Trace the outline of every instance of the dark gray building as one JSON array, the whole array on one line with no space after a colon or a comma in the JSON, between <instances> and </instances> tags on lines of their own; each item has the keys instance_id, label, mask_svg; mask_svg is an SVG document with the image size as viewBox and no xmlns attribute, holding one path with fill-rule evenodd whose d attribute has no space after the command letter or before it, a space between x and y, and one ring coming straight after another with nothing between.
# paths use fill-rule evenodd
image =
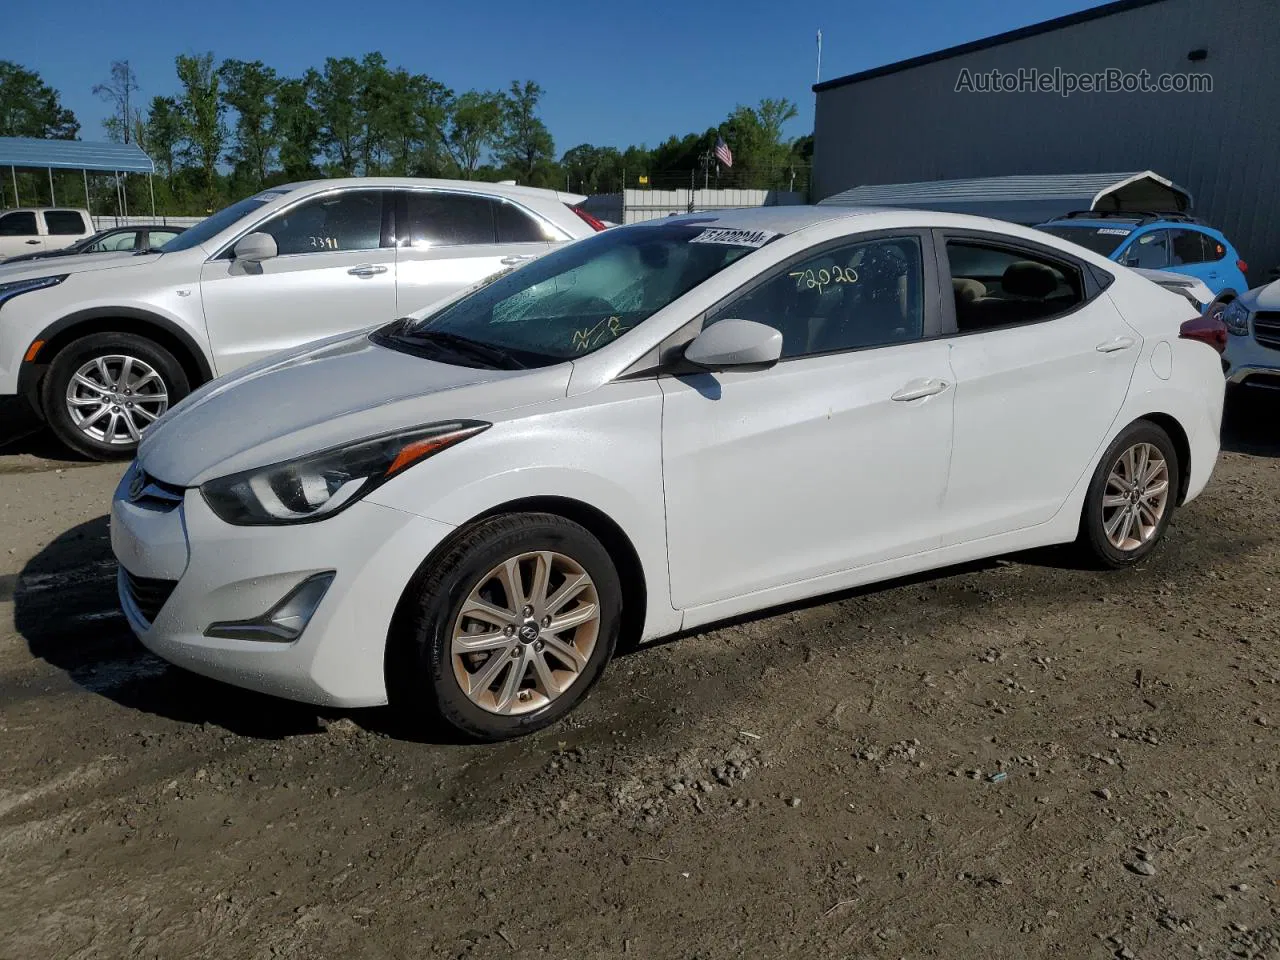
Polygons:
<instances>
[{"instance_id":1,"label":"dark gray building","mask_svg":"<svg viewBox=\"0 0 1280 960\"><path fill-rule=\"evenodd\" d=\"M1152 170L1191 191L1196 215L1223 230L1250 264L1250 282L1261 282L1280 261L1280 0L1120 0L1097 8L942 51L817 84L813 200L820 200L855 186L1017 175L1076 174ZM1211 91L1157 93L1150 85L1202 86L1207 73ZM1084 90L1095 84L1118 86L1118 92ZM1123 89L1145 82L1148 91Z\"/></svg>"}]
</instances>

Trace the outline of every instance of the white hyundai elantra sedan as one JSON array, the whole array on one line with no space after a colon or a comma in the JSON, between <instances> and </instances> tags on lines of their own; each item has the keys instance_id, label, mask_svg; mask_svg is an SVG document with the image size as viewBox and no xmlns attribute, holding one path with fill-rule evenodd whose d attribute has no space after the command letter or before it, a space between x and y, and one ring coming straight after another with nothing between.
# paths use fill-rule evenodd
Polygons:
<instances>
[{"instance_id":1,"label":"white hyundai elantra sedan","mask_svg":"<svg viewBox=\"0 0 1280 960\"><path fill-rule=\"evenodd\" d=\"M547 726L579 703L600 677L619 639L643 640L869 582L1036 546L1074 542L1106 566L1130 565L1157 545L1175 508L1201 493L1216 462L1224 389L1221 323L1121 266L1040 232L990 220L927 212L793 207L705 213L612 229L549 254L418 316L265 360L198 390L151 427L114 497L111 528L123 611L144 645L171 662L231 683L316 704L352 707L391 703L483 739L501 739Z\"/></svg>"}]
</instances>

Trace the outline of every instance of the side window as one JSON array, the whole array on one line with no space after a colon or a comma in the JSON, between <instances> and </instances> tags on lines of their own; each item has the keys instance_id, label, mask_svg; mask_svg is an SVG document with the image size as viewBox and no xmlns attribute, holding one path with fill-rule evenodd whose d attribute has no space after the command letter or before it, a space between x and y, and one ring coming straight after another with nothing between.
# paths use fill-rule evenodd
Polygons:
<instances>
[{"instance_id":1,"label":"side window","mask_svg":"<svg viewBox=\"0 0 1280 960\"><path fill-rule=\"evenodd\" d=\"M492 202L486 197L472 195L425 191L406 191L406 200L408 219L408 246L426 248L443 246L494 244L495 236Z\"/></svg>"},{"instance_id":2,"label":"side window","mask_svg":"<svg viewBox=\"0 0 1280 960\"><path fill-rule=\"evenodd\" d=\"M1025 251L985 244L978 240L958 239L946 242L958 331L964 333L1048 319L1070 311L1084 301L1083 280L1078 269L1068 264Z\"/></svg>"},{"instance_id":3,"label":"side window","mask_svg":"<svg viewBox=\"0 0 1280 960\"><path fill-rule=\"evenodd\" d=\"M1160 269L1169 265L1167 231L1157 230L1140 235L1129 244L1121 261L1127 266L1151 269Z\"/></svg>"},{"instance_id":4,"label":"side window","mask_svg":"<svg viewBox=\"0 0 1280 960\"><path fill-rule=\"evenodd\" d=\"M84 234L88 232L83 216L77 211L44 211L45 222L50 235L71 236Z\"/></svg>"},{"instance_id":5,"label":"side window","mask_svg":"<svg viewBox=\"0 0 1280 960\"><path fill-rule=\"evenodd\" d=\"M922 256L919 239L908 237L850 243L794 263L783 272L709 316L704 326L728 318L748 319L772 326L783 334L782 358L786 358L899 343L918 339L923 335Z\"/></svg>"},{"instance_id":6,"label":"side window","mask_svg":"<svg viewBox=\"0 0 1280 960\"><path fill-rule=\"evenodd\" d=\"M1210 235L1203 233L1199 233L1203 251L1202 254L1202 260L1206 262L1216 262L1222 260L1226 255L1226 247Z\"/></svg>"},{"instance_id":7,"label":"side window","mask_svg":"<svg viewBox=\"0 0 1280 960\"><path fill-rule=\"evenodd\" d=\"M1181 229L1169 230L1171 241L1170 265L1185 265L1198 263L1206 261L1204 246L1202 242L1204 235L1197 231Z\"/></svg>"},{"instance_id":8,"label":"side window","mask_svg":"<svg viewBox=\"0 0 1280 960\"><path fill-rule=\"evenodd\" d=\"M256 229L274 237L281 256L319 252L358 251L376 249L380 244L382 216L382 192L365 190L320 196L281 213Z\"/></svg>"},{"instance_id":9,"label":"side window","mask_svg":"<svg viewBox=\"0 0 1280 960\"><path fill-rule=\"evenodd\" d=\"M178 235L175 231L155 230L150 230L147 236L147 245L148 249L157 250Z\"/></svg>"},{"instance_id":10,"label":"side window","mask_svg":"<svg viewBox=\"0 0 1280 960\"><path fill-rule=\"evenodd\" d=\"M37 228L35 212L14 212L0 218L0 236L37 236Z\"/></svg>"},{"instance_id":11,"label":"side window","mask_svg":"<svg viewBox=\"0 0 1280 960\"><path fill-rule=\"evenodd\" d=\"M513 204L495 199L493 206L498 243L546 242L550 239L539 224L530 216Z\"/></svg>"},{"instance_id":12,"label":"side window","mask_svg":"<svg viewBox=\"0 0 1280 960\"><path fill-rule=\"evenodd\" d=\"M97 249L103 251L130 251L135 249L136 241L136 232L126 232L110 236L105 238L96 245Z\"/></svg>"}]
</instances>

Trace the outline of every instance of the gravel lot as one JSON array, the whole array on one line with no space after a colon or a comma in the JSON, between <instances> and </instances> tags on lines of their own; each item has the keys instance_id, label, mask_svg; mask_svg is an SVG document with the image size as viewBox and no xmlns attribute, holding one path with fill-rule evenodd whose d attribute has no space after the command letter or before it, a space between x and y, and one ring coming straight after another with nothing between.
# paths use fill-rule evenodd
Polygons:
<instances>
[{"instance_id":1,"label":"gravel lot","mask_svg":"<svg viewBox=\"0 0 1280 960\"><path fill-rule=\"evenodd\" d=\"M564 725L522 741L484 748L406 736L382 711L329 712L250 694L168 668L136 645L117 610L104 510L122 467L63 462L39 433L0 451L0 957L559 957L1118 957L1280 957L1280 654L1279 650L1280 406L1229 407L1225 452L1207 493L1176 516L1166 544L1139 568L1116 575L1078 570L1062 552L1013 557L856 592L641 650L618 660L590 701Z\"/></svg>"}]
</instances>

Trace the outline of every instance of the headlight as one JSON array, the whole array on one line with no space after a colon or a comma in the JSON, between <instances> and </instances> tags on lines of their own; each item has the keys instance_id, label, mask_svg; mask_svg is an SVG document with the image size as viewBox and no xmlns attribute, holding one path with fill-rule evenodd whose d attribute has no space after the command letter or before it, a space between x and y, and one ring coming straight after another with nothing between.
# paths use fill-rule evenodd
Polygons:
<instances>
[{"instance_id":1,"label":"headlight","mask_svg":"<svg viewBox=\"0 0 1280 960\"><path fill-rule=\"evenodd\" d=\"M1249 321L1250 311L1238 300L1233 300L1222 309L1220 316L1230 333L1238 335L1247 335L1249 331Z\"/></svg>"},{"instance_id":2,"label":"headlight","mask_svg":"<svg viewBox=\"0 0 1280 960\"><path fill-rule=\"evenodd\" d=\"M68 275L58 275L26 279L4 283L0 283L0 306L12 298L24 293L55 286L66 280Z\"/></svg>"},{"instance_id":3,"label":"headlight","mask_svg":"<svg viewBox=\"0 0 1280 960\"><path fill-rule=\"evenodd\" d=\"M201 486L201 492L214 513L228 523L239 525L274 525L314 521L333 515L412 464L487 429L491 424L479 421L457 421L396 432L292 460L210 480Z\"/></svg>"}]
</instances>

